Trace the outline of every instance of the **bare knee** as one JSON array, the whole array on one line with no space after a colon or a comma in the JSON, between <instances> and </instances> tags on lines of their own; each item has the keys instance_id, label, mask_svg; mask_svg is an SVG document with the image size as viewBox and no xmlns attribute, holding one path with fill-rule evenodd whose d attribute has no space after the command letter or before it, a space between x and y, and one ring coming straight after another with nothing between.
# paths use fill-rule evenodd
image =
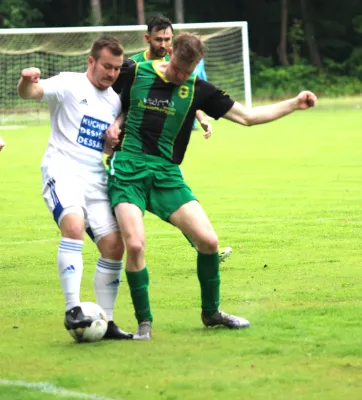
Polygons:
<instances>
[{"instance_id":1,"label":"bare knee","mask_svg":"<svg viewBox=\"0 0 362 400\"><path fill-rule=\"evenodd\" d=\"M84 238L84 223L81 222L76 220L70 220L72 221L67 221L67 223L66 224L62 224L61 229L62 236L71 239L79 240L83 240Z\"/></svg>"},{"instance_id":2,"label":"bare knee","mask_svg":"<svg viewBox=\"0 0 362 400\"><path fill-rule=\"evenodd\" d=\"M136 238L130 238L127 240L126 241L126 245L127 253L131 256L136 256L144 253L145 244L144 240L134 237Z\"/></svg>"},{"instance_id":3,"label":"bare knee","mask_svg":"<svg viewBox=\"0 0 362 400\"><path fill-rule=\"evenodd\" d=\"M121 237L119 232L114 232L102 238L98 241L97 245L102 257L113 260L121 260L124 254L124 245Z\"/></svg>"},{"instance_id":4,"label":"bare knee","mask_svg":"<svg viewBox=\"0 0 362 400\"><path fill-rule=\"evenodd\" d=\"M78 240L83 240L84 238L85 227L84 220L84 216L82 208L74 208L74 214L73 212L66 214L63 217L61 214L60 224L60 228L62 236L66 238ZM69 208L64 211L65 213Z\"/></svg>"},{"instance_id":5,"label":"bare knee","mask_svg":"<svg viewBox=\"0 0 362 400\"><path fill-rule=\"evenodd\" d=\"M213 254L217 252L218 250L218 239L216 235L211 234L201 240L197 245L198 251L202 253L209 254Z\"/></svg>"}]
</instances>

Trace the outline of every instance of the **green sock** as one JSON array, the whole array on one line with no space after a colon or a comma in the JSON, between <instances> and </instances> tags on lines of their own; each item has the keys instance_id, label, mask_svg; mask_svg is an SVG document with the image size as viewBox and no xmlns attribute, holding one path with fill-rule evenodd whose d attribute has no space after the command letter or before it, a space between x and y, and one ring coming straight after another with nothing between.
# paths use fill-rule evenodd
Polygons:
<instances>
[{"instance_id":1,"label":"green sock","mask_svg":"<svg viewBox=\"0 0 362 400\"><path fill-rule=\"evenodd\" d=\"M219 261L219 253L211 254L206 254L198 253L197 264L197 273L201 288L202 311L207 315L205 316L211 316L218 310L220 302L220 284Z\"/></svg>"},{"instance_id":2,"label":"green sock","mask_svg":"<svg viewBox=\"0 0 362 400\"><path fill-rule=\"evenodd\" d=\"M135 311L135 315L138 321L139 322L147 320L151 321L153 320L150 306L148 291L149 281L149 276L147 267L145 266L142 270L136 271L126 271L126 274L129 286L134 307Z\"/></svg>"}]
</instances>

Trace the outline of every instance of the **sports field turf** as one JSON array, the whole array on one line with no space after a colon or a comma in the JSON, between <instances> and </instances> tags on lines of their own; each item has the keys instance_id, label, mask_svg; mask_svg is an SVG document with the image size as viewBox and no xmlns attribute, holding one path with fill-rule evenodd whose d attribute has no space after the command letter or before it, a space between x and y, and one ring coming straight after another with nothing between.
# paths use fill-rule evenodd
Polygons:
<instances>
[{"instance_id":1,"label":"sports field turf","mask_svg":"<svg viewBox=\"0 0 362 400\"><path fill-rule=\"evenodd\" d=\"M207 142L195 131L183 167L185 178L205 208L218 233L221 246L233 246L233 256L221 266L222 309L250 319L251 326L248 330L204 329L200 321L199 288L195 270L195 252L175 229L147 214L145 218L147 237L147 258L151 276L150 293L154 318L153 339L148 342L103 342L79 345L74 342L63 327L63 299L55 263L59 233L41 197L40 160L46 145L49 127L45 126L0 131L7 144L0 156L0 400L99 399L136 400L140 399L191 400L235 399L250 400L360 400L362 396L362 171L361 101L353 105L346 103L340 106L325 101L318 109L297 113L285 119L263 126L243 128L226 121L214 122L214 134ZM117 301L115 320L123 329L135 331L136 324L125 278ZM94 301L92 284L97 254L95 247L87 238L84 248L85 268L82 286L82 301Z\"/></svg>"}]
</instances>

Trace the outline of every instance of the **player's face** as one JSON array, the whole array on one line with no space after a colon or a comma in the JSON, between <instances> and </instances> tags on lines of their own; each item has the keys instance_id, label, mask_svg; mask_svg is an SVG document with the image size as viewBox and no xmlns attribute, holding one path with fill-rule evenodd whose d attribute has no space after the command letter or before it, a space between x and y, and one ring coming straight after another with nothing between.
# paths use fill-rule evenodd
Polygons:
<instances>
[{"instance_id":1,"label":"player's face","mask_svg":"<svg viewBox=\"0 0 362 400\"><path fill-rule=\"evenodd\" d=\"M96 60L90 56L88 60L88 71L87 76L94 86L100 90L107 90L116 80L118 78L123 61L123 55L117 56L113 55L108 48L104 48L101 50L100 57Z\"/></svg>"},{"instance_id":2,"label":"player's face","mask_svg":"<svg viewBox=\"0 0 362 400\"><path fill-rule=\"evenodd\" d=\"M149 44L150 51L151 53L152 59L159 59L165 57L172 43L172 35L173 37L172 31L170 27L166 28L167 29L156 31L154 28L149 36L147 33L145 36L146 40Z\"/></svg>"},{"instance_id":3,"label":"player's face","mask_svg":"<svg viewBox=\"0 0 362 400\"><path fill-rule=\"evenodd\" d=\"M177 54L173 54L169 62L165 71L165 75L168 80L176 85L180 85L186 81L190 77L194 70L196 66L200 60L198 60L192 63L188 63L184 61L177 58Z\"/></svg>"}]
</instances>

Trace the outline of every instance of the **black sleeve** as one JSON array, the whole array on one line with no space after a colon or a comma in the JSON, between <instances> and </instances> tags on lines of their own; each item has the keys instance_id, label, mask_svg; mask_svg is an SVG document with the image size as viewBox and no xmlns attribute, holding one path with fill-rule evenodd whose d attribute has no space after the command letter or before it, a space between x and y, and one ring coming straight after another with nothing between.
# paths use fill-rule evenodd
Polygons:
<instances>
[{"instance_id":1,"label":"black sleeve","mask_svg":"<svg viewBox=\"0 0 362 400\"><path fill-rule=\"evenodd\" d=\"M138 65L134 62L133 65L129 66L126 73L123 78L123 85L121 93L122 112L127 113L129 108L130 102L130 91L135 78L136 66Z\"/></svg>"},{"instance_id":2,"label":"black sleeve","mask_svg":"<svg viewBox=\"0 0 362 400\"><path fill-rule=\"evenodd\" d=\"M223 116L231 109L235 102L226 92L222 90L217 88L209 82L203 80L197 77L195 89L196 93L196 107L215 119L217 120Z\"/></svg>"},{"instance_id":3,"label":"black sleeve","mask_svg":"<svg viewBox=\"0 0 362 400\"><path fill-rule=\"evenodd\" d=\"M112 87L117 94L121 94L122 91L128 79L128 73L130 69L134 66L135 66L135 61L131 59L127 59L122 65L120 73L116 81L112 86Z\"/></svg>"}]
</instances>

